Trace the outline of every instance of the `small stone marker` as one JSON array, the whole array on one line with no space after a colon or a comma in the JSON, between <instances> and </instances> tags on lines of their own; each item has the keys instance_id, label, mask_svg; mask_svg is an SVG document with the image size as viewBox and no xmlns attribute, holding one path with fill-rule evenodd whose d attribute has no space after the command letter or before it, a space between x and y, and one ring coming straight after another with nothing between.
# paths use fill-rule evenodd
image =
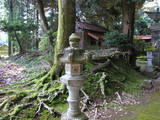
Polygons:
<instances>
[{"instance_id":1,"label":"small stone marker","mask_svg":"<svg viewBox=\"0 0 160 120\"><path fill-rule=\"evenodd\" d=\"M152 72L153 70L153 62L152 64L153 60L153 53L148 51L147 54L147 70L148 72Z\"/></svg>"},{"instance_id":2,"label":"small stone marker","mask_svg":"<svg viewBox=\"0 0 160 120\"><path fill-rule=\"evenodd\" d=\"M83 72L83 62L86 61L87 58L90 58L84 53L85 51L79 48L79 44L80 38L74 33L70 36L69 41L69 45L71 46L65 49L64 50L62 54L59 54L59 59L61 62L65 64L65 75L63 75L60 79L63 83L67 85L67 88L69 92L69 96L67 100L69 104L69 107L67 113L63 114L61 118L61 120L86 120L87 118L84 113L83 114L80 110L80 105L79 107L80 101L80 97L79 92L83 84L84 80L84 76L82 72Z\"/></svg>"}]
</instances>

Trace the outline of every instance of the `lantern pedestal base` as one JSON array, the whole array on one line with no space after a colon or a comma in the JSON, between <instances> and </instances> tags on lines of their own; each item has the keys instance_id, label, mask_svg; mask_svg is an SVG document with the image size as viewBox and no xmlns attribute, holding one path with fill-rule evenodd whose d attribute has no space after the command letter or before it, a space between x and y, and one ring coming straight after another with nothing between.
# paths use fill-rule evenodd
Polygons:
<instances>
[{"instance_id":1,"label":"lantern pedestal base","mask_svg":"<svg viewBox=\"0 0 160 120\"><path fill-rule=\"evenodd\" d=\"M87 116L85 114L81 113L81 114L74 117L67 115L67 113L66 113L61 116L61 120L88 120Z\"/></svg>"}]
</instances>

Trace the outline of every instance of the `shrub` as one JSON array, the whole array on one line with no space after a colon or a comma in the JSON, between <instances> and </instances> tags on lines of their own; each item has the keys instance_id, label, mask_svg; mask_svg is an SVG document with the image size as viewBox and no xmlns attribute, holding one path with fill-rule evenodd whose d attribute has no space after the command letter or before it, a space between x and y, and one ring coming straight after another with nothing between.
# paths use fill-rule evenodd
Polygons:
<instances>
[{"instance_id":1,"label":"shrub","mask_svg":"<svg viewBox=\"0 0 160 120\"><path fill-rule=\"evenodd\" d=\"M124 50L123 51L128 49L129 46L130 48L130 44L127 38L127 35L125 35L121 33L118 31L111 31L113 32L106 33L104 37L105 43L107 48L114 48L112 47L119 48L120 50Z\"/></svg>"},{"instance_id":2,"label":"shrub","mask_svg":"<svg viewBox=\"0 0 160 120\"><path fill-rule=\"evenodd\" d=\"M139 60L146 61L147 60L147 56L141 56L137 57Z\"/></svg>"},{"instance_id":3,"label":"shrub","mask_svg":"<svg viewBox=\"0 0 160 120\"><path fill-rule=\"evenodd\" d=\"M146 46L145 50L148 51L155 51L156 50L155 46L151 43L147 43Z\"/></svg>"},{"instance_id":4,"label":"shrub","mask_svg":"<svg viewBox=\"0 0 160 120\"><path fill-rule=\"evenodd\" d=\"M139 17L139 18L135 20L135 33L133 34L138 35L150 35L151 33L151 31L148 26L150 26L153 22L153 20L147 17Z\"/></svg>"},{"instance_id":5,"label":"shrub","mask_svg":"<svg viewBox=\"0 0 160 120\"><path fill-rule=\"evenodd\" d=\"M145 42L145 40L139 39L134 39L133 42L135 50L140 54L144 54L148 43Z\"/></svg>"}]
</instances>

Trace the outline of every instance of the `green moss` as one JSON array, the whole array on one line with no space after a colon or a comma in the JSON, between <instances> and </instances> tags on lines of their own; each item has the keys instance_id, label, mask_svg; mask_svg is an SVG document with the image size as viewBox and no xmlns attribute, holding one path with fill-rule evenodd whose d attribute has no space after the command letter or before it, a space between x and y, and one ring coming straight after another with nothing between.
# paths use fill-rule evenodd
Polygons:
<instances>
[{"instance_id":1,"label":"green moss","mask_svg":"<svg viewBox=\"0 0 160 120\"><path fill-rule=\"evenodd\" d=\"M33 120L35 116L35 112L37 111L37 106L32 106L26 109L22 109L24 110L20 111L19 115L18 113L19 119L17 120Z\"/></svg>"},{"instance_id":2,"label":"green moss","mask_svg":"<svg viewBox=\"0 0 160 120\"><path fill-rule=\"evenodd\" d=\"M85 63L85 68L90 71L93 69L94 65L88 62Z\"/></svg>"},{"instance_id":3,"label":"green moss","mask_svg":"<svg viewBox=\"0 0 160 120\"><path fill-rule=\"evenodd\" d=\"M32 93L32 94L25 98L25 99L27 102L31 102L36 99L37 99L38 93Z\"/></svg>"},{"instance_id":4,"label":"green moss","mask_svg":"<svg viewBox=\"0 0 160 120\"><path fill-rule=\"evenodd\" d=\"M54 116L50 114L48 110L43 110L39 118L39 120L55 120L53 119L57 120L53 117Z\"/></svg>"},{"instance_id":5,"label":"green moss","mask_svg":"<svg viewBox=\"0 0 160 120\"><path fill-rule=\"evenodd\" d=\"M158 93L153 94L150 99L148 103L146 104L133 106L128 108L127 111L133 111L134 113L133 117L125 118L121 119L124 120L160 120L160 101L159 103L160 97L160 92L156 92Z\"/></svg>"},{"instance_id":6,"label":"green moss","mask_svg":"<svg viewBox=\"0 0 160 120\"><path fill-rule=\"evenodd\" d=\"M25 117L30 118L34 118L35 116L35 111L38 109L34 106L32 106L32 108L25 109L23 113L24 113L24 117L27 118Z\"/></svg>"},{"instance_id":7,"label":"green moss","mask_svg":"<svg viewBox=\"0 0 160 120\"><path fill-rule=\"evenodd\" d=\"M54 101L54 103L53 108L58 111L62 113L66 112L68 107L68 104L65 102L59 101ZM60 120L60 118L54 117L51 115L50 114L48 111L49 110L43 110L39 119L40 120ZM55 103L57 102L57 104Z\"/></svg>"},{"instance_id":8,"label":"green moss","mask_svg":"<svg viewBox=\"0 0 160 120\"><path fill-rule=\"evenodd\" d=\"M17 105L14 109L13 113L12 111L10 115L13 116L17 115L21 110L23 107L22 105Z\"/></svg>"},{"instance_id":9,"label":"green moss","mask_svg":"<svg viewBox=\"0 0 160 120\"><path fill-rule=\"evenodd\" d=\"M58 90L64 89L62 88L64 87L62 83L58 81L57 81L55 82L54 82L50 88L51 89L47 89L49 90L47 91L52 93Z\"/></svg>"},{"instance_id":10,"label":"green moss","mask_svg":"<svg viewBox=\"0 0 160 120\"><path fill-rule=\"evenodd\" d=\"M54 108L55 109L60 112L63 113L65 113L67 111L68 105L66 102L64 103L57 104L53 106Z\"/></svg>"},{"instance_id":11,"label":"green moss","mask_svg":"<svg viewBox=\"0 0 160 120\"><path fill-rule=\"evenodd\" d=\"M138 56L137 58L140 60L147 61L147 56Z\"/></svg>"},{"instance_id":12,"label":"green moss","mask_svg":"<svg viewBox=\"0 0 160 120\"><path fill-rule=\"evenodd\" d=\"M141 92L141 90L139 86L142 85L143 81L148 79L148 78L143 76L139 73L133 70L132 69L128 75L127 74L127 79L128 79L125 86L126 86L125 89L125 91L133 94L134 93Z\"/></svg>"},{"instance_id":13,"label":"green moss","mask_svg":"<svg viewBox=\"0 0 160 120\"><path fill-rule=\"evenodd\" d=\"M21 118L21 120L34 120L31 118Z\"/></svg>"},{"instance_id":14,"label":"green moss","mask_svg":"<svg viewBox=\"0 0 160 120\"><path fill-rule=\"evenodd\" d=\"M11 101L14 102L19 101L25 97L26 96L28 95L24 92L20 92L20 93L11 97Z\"/></svg>"}]
</instances>

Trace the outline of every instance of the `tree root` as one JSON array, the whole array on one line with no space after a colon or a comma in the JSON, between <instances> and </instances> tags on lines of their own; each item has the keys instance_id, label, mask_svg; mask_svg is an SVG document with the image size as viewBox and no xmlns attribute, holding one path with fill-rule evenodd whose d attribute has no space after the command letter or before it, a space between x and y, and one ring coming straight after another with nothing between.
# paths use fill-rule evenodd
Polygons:
<instances>
[{"instance_id":1,"label":"tree root","mask_svg":"<svg viewBox=\"0 0 160 120\"><path fill-rule=\"evenodd\" d=\"M0 106L1 110L3 107L3 110L7 112L8 111L10 110L10 107L16 104L20 101L25 97L28 95L26 93L22 93L22 92L18 94L13 96L9 97L5 100L4 101Z\"/></svg>"},{"instance_id":2,"label":"tree root","mask_svg":"<svg viewBox=\"0 0 160 120\"><path fill-rule=\"evenodd\" d=\"M35 87L37 90L38 92L42 87L43 89L44 84L48 82L49 84L50 78L49 80L50 74L51 73L48 73L45 75L39 80L37 81L39 82L35 83Z\"/></svg>"},{"instance_id":3,"label":"tree root","mask_svg":"<svg viewBox=\"0 0 160 120\"><path fill-rule=\"evenodd\" d=\"M0 91L0 96L4 96L6 93L4 91Z\"/></svg>"},{"instance_id":4,"label":"tree root","mask_svg":"<svg viewBox=\"0 0 160 120\"><path fill-rule=\"evenodd\" d=\"M111 65L111 62L109 58L107 61L107 62L104 63L99 65L93 69L91 73L94 74L101 71L105 68Z\"/></svg>"},{"instance_id":5,"label":"tree root","mask_svg":"<svg viewBox=\"0 0 160 120\"><path fill-rule=\"evenodd\" d=\"M81 89L81 91L86 98L86 99L90 99L88 95L87 95L83 89Z\"/></svg>"},{"instance_id":6,"label":"tree root","mask_svg":"<svg viewBox=\"0 0 160 120\"><path fill-rule=\"evenodd\" d=\"M47 109L50 113L52 115L56 117L60 117L61 115L62 114L58 111L48 106L45 102L49 100L40 100L39 98L39 107L35 115L36 116L41 112L42 108L43 108Z\"/></svg>"},{"instance_id":7,"label":"tree root","mask_svg":"<svg viewBox=\"0 0 160 120\"><path fill-rule=\"evenodd\" d=\"M6 99L0 104L0 110L4 108L4 107L7 103L7 102L10 100Z\"/></svg>"},{"instance_id":8,"label":"tree root","mask_svg":"<svg viewBox=\"0 0 160 120\"><path fill-rule=\"evenodd\" d=\"M105 99L106 97L106 92L105 81L107 77L108 76L104 73L106 72L103 72L101 77L99 81L98 81L100 85L101 92L104 97Z\"/></svg>"},{"instance_id":9,"label":"tree root","mask_svg":"<svg viewBox=\"0 0 160 120\"><path fill-rule=\"evenodd\" d=\"M56 98L61 94L64 93L65 87L66 86L62 85L51 79L51 72L41 74L34 78L26 81L23 82L25 83L20 83L17 85L9 86L4 88L3 91L0 91L0 94L2 97L6 95L9 96L2 101L2 98L0 101L0 109L3 112L7 113L7 116L5 116L1 119L8 120L15 117L24 109L32 105L33 105L33 100L35 103L37 99L39 102L39 107L36 113L36 115L40 113L41 109L43 108L47 109L50 113L51 114L57 117L60 117L61 115L62 114L58 111L52 108L47 105L45 99L47 100L47 103L52 101ZM25 92L19 92L19 88L23 88L21 89ZM54 87L54 83L55 85L55 89L53 89ZM44 99L39 101L38 99ZM58 88L57 85L60 85ZM30 94L31 93L33 94Z\"/></svg>"},{"instance_id":10,"label":"tree root","mask_svg":"<svg viewBox=\"0 0 160 120\"><path fill-rule=\"evenodd\" d=\"M42 102L39 102L39 106L37 112L35 113L35 117L41 112L42 106Z\"/></svg>"},{"instance_id":11,"label":"tree root","mask_svg":"<svg viewBox=\"0 0 160 120\"><path fill-rule=\"evenodd\" d=\"M42 104L44 107L45 108L54 116L56 117L60 117L61 115L61 113L50 107L46 104L42 102Z\"/></svg>"},{"instance_id":12,"label":"tree root","mask_svg":"<svg viewBox=\"0 0 160 120\"><path fill-rule=\"evenodd\" d=\"M82 102L81 100L82 107L82 111L88 110L89 111L88 105L91 105L91 100L89 96L87 95L83 89L81 89L81 91L85 97L85 98Z\"/></svg>"},{"instance_id":13,"label":"tree root","mask_svg":"<svg viewBox=\"0 0 160 120\"><path fill-rule=\"evenodd\" d=\"M17 105L14 109L10 114L10 116L15 116L22 110L34 104L33 101L32 103L28 103L20 105Z\"/></svg>"}]
</instances>

